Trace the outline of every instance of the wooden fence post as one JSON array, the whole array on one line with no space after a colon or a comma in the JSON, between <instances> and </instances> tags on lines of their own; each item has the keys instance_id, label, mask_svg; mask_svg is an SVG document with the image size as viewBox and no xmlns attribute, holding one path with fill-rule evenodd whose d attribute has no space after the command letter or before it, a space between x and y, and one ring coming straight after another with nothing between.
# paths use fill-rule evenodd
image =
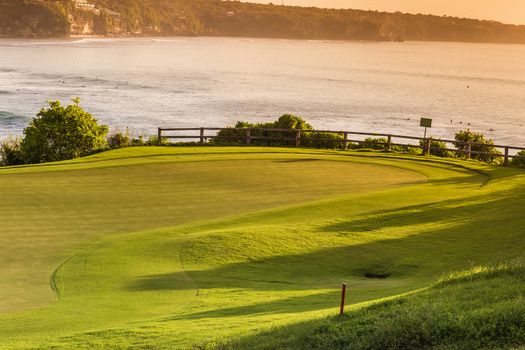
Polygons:
<instances>
[{"instance_id":1,"label":"wooden fence post","mask_svg":"<svg viewBox=\"0 0 525 350\"><path fill-rule=\"evenodd\" d=\"M390 135L388 135L387 142L387 150L390 151L391 151L392 147L391 145L392 141L392 136Z\"/></svg>"},{"instance_id":2,"label":"wooden fence post","mask_svg":"<svg viewBox=\"0 0 525 350\"><path fill-rule=\"evenodd\" d=\"M251 129L246 129L246 144L249 145L251 144Z\"/></svg>"},{"instance_id":3,"label":"wooden fence post","mask_svg":"<svg viewBox=\"0 0 525 350\"><path fill-rule=\"evenodd\" d=\"M343 146L344 150L348 150L348 132L344 132L344 139Z\"/></svg>"},{"instance_id":4,"label":"wooden fence post","mask_svg":"<svg viewBox=\"0 0 525 350\"><path fill-rule=\"evenodd\" d=\"M301 131L299 130L296 131L295 140L295 145L296 147L300 147L301 141Z\"/></svg>"},{"instance_id":5,"label":"wooden fence post","mask_svg":"<svg viewBox=\"0 0 525 350\"><path fill-rule=\"evenodd\" d=\"M162 128L159 127L158 130L158 140L159 144L161 144L162 132Z\"/></svg>"},{"instance_id":6,"label":"wooden fence post","mask_svg":"<svg viewBox=\"0 0 525 350\"><path fill-rule=\"evenodd\" d=\"M431 140L432 139L428 138L425 140L426 156L429 156L431 153Z\"/></svg>"},{"instance_id":7,"label":"wooden fence post","mask_svg":"<svg viewBox=\"0 0 525 350\"><path fill-rule=\"evenodd\" d=\"M505 149L504 162L504 166L508 166L509 164L509 146L506 146Z\"/></svg>"},{"instance_id":8,"label":"wooden fence post","mask_svg":"<svg viewBox=\"0 0 525 350\"><path fill-rule=\"evenodd\" d=\"M467 148L466 159L469 160L471 159L472 153L471 155L472 149L472 145L469 141L467 144Z\"/></svg>"},{"instance_id":9,"label":"wooden fence post","mask_svg":"<svg viewBox=\"0 0 525 350\"><path fill-rule=\"evenodd\" d=\"M204 129L202 126L200 129L200 143L203 144L204 144Z\"/></svg>"},{"instance_id":10,"label":"wooden fence post","mask_svg":"<svg viewBox=\"0 0 525 350\"><path fill-rule=\"evenodd\" d=\"M342 285L341 297L340 312L340 316L343 316L344 314L345 303L346 297L346 289L347 285L348 284L344 283Z\"/></svg>"}]
</instances>

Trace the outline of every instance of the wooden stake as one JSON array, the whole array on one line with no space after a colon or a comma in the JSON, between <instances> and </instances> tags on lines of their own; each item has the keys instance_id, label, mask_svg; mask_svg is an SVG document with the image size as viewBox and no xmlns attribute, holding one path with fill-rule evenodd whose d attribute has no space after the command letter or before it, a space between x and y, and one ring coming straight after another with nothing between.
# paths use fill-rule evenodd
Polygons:
<instances>
[{"instance_id":1,"label":"wooden stake","mask_svg":"<svg viewBox=\"0 0 525 350\"><path fill-rule=\"evenodd\" d=\"M345 303L346 295L346 288L347 284L345 283L343 283L342 286L341 298L340 313L341 318L344 314Z\"/></svg>"}]
</instances>

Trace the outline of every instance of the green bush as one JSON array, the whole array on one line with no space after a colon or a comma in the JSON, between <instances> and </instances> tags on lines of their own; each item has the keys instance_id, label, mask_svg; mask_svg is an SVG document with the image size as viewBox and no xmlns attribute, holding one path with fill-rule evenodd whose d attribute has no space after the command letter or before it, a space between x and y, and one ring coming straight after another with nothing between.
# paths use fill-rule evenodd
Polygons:
<instances>
[{"instance_id":1,"label":"green bush","mask_svg":"<svg viewBox=\"0 0 525 350\"><path fill-rule=\"evenodd\" d=\"M110 149L114 149L126 147L130 146L132 143L132 139L127 129L126 128L126 132L124 133L118 130L116 130L108 136L107 141L108 145Z\"/></svg>"},{"instance_id":2,"label":"green bush","mask_svg":"<svg viewBox=\"0 0 525 350\"><path fill-rule=\"evenodd\" d=\"M11 165L19 165L24 164L24 158L21 147L21 138L9 138L0 144L0 165L4 166Z\"/></svg>"},{"instance_id":3,"label":"green bush","mask_svg":"<svg viewBox=\"0 0 525 350\"><path fill-rule=\"evenodd\" d=\"M259 130L251 130L251 137L256 137L274 139L288 139L288 141L276 140L252 139L251 142L252 145L269 145L278 146L295 145L295 134L291 132L280 131L271 129L313 130L313 127L300 117L290 114L283 115L277 120L273 122L259 123L252 123L244 121L240 121L236 123L235 128L239 128L246 129L250 128L255 129L270 129L265 131ZM237 130L233 128L219 131L214 142L219 144L246 143L246 130Z\"/></svg>"},{"instance_id":4,"label":"green bush","mask_svg":"<svg viewBox=\"0 0 525 350\"><path fill-rule=\"evenodd\" d=\"M143 140L145 146L165 146L169 145L169 141L167 139L163 138L160 139L156 136L152 136L147 139L148 140Z\"/></svg>"},{"instance_id":5,"label":"green bush","mask_svg":"<svg viewBox=\"0 0 525 350\"><path fill-rule=\"evenodd\" d=\"M436 139L430 138L430 155L436 156L439 157L450 157L453 155L449 150L448 152L448 147L446 143ZM424 147L425 143L424 139L420 140L420 147Z\"/></svg>"},{"instance_id":6,"label":"green bush","mask_svg":"<svg viewBox=\"0 0 525 350\"><path fill-rule=\"evenodd\" d=\"M24 131L25 135L21 143L21 147L26 163L36 163L57 161L81 157L106 148L107 144L106 136L108 132L108 127L104 125L99 125L97 120L79 106L80 99L74 99L72 104L65 107L58 101L49 101L49 108L41 110Z\"/></svg>"},{"instance_id":7,"label":"green bush","mask_svg":"<svg viewBox=\"0 0 525 350\"><path fill-rule=\"evenodd\" d=\"M362 149L383 150L387 149L388 148L387 144L389 139L385 138L374 138L370 137L368 138L367 138L363 141L358 144L357 148Z\"/></svg>"},{"instance_id":8,"label":"green bush","mask_svg":"<svg viewBox=\"0 0 525 350\"><path fill-rule=\"evenodd\" d=\"M162 138L159 140L157 136L145 137L144 135L132 136L127 128L125 133L118 130L114 131L111 135L108 136L108 146L112 149L134 146L138 147L141 146L164 146L169 145L168 139Z\"/></svg>"},{"instance_id":9,"label":"green bush","mask_svg":"<svg viewBox=\"0 0 525 350\"><path fill-rule=\"evenodd\" d=\"M344 138L343 134L322 132L314 132L310 133L304 133L301 137L301 145L306 147L323 148L333 149L342 148L344 144Z\"/></svg>"},{"instance_id":10,"label":"green bush","mask_svg":"<svg viewBox=\"0 0 525 350\"><path fill-rule=\"evenodd\" d=\"M408 145L393 145L391 148L392 151L395 152L410 154L414 154L414 155L423 153L422 152L422 151L419 147Z\"/></svg>"},{"instance_id":11,"label":"green bush","mask_svg":"<svg viewBox=\"0 0 525 350\"><path fill-rule=\"evenodd\" d=\"M517 155L518 157L513 158L511 162L512 167L513 166L520 167L525 167L525 151L520 151ZM522 157L524 158L521 158Z\"/></svg>"},{"instance_id":12,"label":"green bush","mask_svg":"<svg viewBox=\"0 0 525 350\"><path fill-rule=\"evenodd\" d=\"M461 152L457 152L457 157L464 157L468 148L468 143L476 143L471 146L471 152L480 152L489 153L488 155L480 154L472 154L470 158L489 163L498 163L501 161L501 157L493 156L495 155L499 155L502 153L494 147L494 143L492 139L486 139L483 134L474 132L468 129L456 133L454 145L458 151L463 151Z\"/></svg>"}]
</instances>

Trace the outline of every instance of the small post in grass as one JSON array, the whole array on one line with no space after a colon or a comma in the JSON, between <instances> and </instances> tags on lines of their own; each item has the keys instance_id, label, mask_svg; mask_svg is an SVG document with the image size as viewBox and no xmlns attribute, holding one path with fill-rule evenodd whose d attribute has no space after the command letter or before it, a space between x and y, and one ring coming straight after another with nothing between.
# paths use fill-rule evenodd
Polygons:
<instances>
[{"instance_id":1,"label":"small post in grass","mask_svg":"<svg viewBox=\"0 0 525 350\"><path fill-rule=\"evenodd\" d=\"M159 127L158 130L158 138L159 144L161 144L162 132L162 128Z\"/></svg>"},{"instance_id":2,"label":"small post in grass","mask_svg":"<svg viewBox=\"0 0 525 350\"><path fill-rule=\"evenodd\" d=\"M346 295L346 289L347 285L348 284L344 283L342 285L341 297L340 312L340 316L341 318L344 314L345 303Z\"/></svg>"}]
</instances>

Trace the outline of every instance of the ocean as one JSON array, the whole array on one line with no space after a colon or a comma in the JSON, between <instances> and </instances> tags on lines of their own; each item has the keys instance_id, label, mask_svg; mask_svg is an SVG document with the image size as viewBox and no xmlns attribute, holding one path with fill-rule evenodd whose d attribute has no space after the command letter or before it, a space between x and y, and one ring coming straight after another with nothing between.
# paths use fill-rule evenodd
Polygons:
<instances>
[{"instance_id":1,"label":"ocean","mask_svg":"<svg viewBox=\"0 0 525 350\"><path fill-rule=\"evenodd\" d=\"M158 127L214 127L231 126L238 120L261 121L273 120L286 113L300 115L316 128L322 129L394 133L416 136L423 135L418 121L421 117L432 118L434 122L429 135L451 139L456 131L468 128L481 132L500 143L525 147L525 46L513 45L419 42L391 43L230 38L177 38L135 38L117 39L89 38L73 40L0 40L0 139L21 134L24 127L49 100L60 100L66 103L73 97L80 97L82 106L101 121L113 128L128 129L135 134L154 135Z\"/></svg>"}]
</instances>

